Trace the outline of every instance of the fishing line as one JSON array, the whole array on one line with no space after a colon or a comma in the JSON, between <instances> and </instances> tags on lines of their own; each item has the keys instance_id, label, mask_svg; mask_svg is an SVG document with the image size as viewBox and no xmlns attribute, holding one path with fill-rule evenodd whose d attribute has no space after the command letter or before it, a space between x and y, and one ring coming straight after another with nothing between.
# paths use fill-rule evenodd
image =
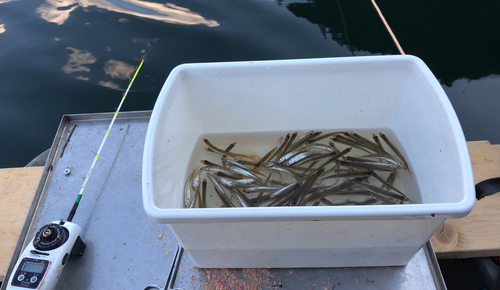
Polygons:
<instances>
[{"instance_id":1,"label":"fishing line","mask_svg":"<svg viewBox=\"0 0 500 290\"><path fill-rule=\"evenodd\" d=\"M144 61L144 57L140 64L137 68L133 77L130 82L128 87L125 92L117 109L106 132L98 150L94 158L91 166L87 174L79 193L77 197L74 205L68 216L67 221L71 222L75 214L82 196L95 165L98 159L105 142L114 123L123 103L142 65Z\"/></svg>"},{"instance_id":2,"label":"fishing line","mask_svg":"<svg viewBox=\"0 0 500 290\"><path fill-rule=\"evenodd\" d=\"M350 43L346 28L346 24L344 19L342 9L339 0L336 0L336 2L337 2L341 17L343 23L344 33L346 37L348 47L351 52L353 56L355 56L354 51L353 53L352 47Z\"/></svg>"}]
</instances>

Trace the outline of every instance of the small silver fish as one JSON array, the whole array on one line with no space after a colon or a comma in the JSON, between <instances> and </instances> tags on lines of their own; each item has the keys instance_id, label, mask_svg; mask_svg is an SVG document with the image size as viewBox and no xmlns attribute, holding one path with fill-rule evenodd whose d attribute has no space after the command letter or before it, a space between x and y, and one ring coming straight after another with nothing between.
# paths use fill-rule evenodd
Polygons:
<instances>
[{"instance_id":1,"label":"small silver fish","mask_svg":"<svg viewBox=\"0 0 500 290\"><path fill-rule=\"evenodd\" d=\"M228 188L233 188L240 185L249 185L258 183L258 181L252 178L249 178L245 179L240 179L230 180L224 181L224 185Z\"/></svg>"},{"instance_id":2,"label":"small silver fish","mask_svg":"<svg viewBox=\"0 0 500 290\"><path fill-rule=\"evenodd\" d=\"M239 190L235 189L230 189L230 191L237 199L241 204L244 207L255 207L255 204L242 193Z\"/></svg>"},{"instance_id":3,"label":"small silver fish","mask_svg":"<svg viewBox=\"0 0 500 290\"><path fill-rule=\"evenodd\" d=\"M263 186L259 186L257 187L250 187L245 189L246 192L248 193L263 192L267 192L271 191L273 192L280 189L281 188L275 187Z\"/></svg>"},{"instance_id":4,"label":"small silver fish","mask_svg":"<svg viewBox=\"0 0 500 290\"><path fill-rule=\"evenodd\" d=\"M226 194L224 190L220 185L219 183L213 175L209 173L207 173L207 177L211 180L214 186L214 188L217 194L221 200L224 205L228 207L234 207L234 205Z\"/></svg>"},{"instance_id":5,"label":"small silver fish","mask_svg":"<svg viewBox=\"0 0 500 290\"><path fill-rule=\"evenodd\" d=\"M315 153L311 152L304 152L299 154L298 154L289 160L288 161L286 164L287 166L291 166L296 163L305 158L306 158L311 155Z\"/></svg>"}]
</instances>

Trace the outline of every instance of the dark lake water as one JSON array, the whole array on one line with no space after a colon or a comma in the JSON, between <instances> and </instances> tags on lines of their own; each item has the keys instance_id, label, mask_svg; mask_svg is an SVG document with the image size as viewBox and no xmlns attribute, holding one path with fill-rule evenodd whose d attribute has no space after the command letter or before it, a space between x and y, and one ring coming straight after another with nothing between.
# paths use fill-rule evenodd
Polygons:
<instances>
[{"instance_id":1,"label":"dark lake water","mask_svg":"<svg viewBox=\"0 0 500 290\"><path fill-rule=\"evenodd\" d=\"M127 111L152 109L161 87L172 69L182 63L247 60L259 60L399 54L370 1L322 0L300 1L214 0L161 2L137 0L48 0L44 1L0 0L0 131L2 138L0 144L0 167L13 167L24 166L33 158L50 147L63 114L101 112L110 112L116 108L132 73L144 56L145 62L122 109ZM434 73L448 95L457 113L468 140L489 140L493 143L500 143L500 41L498 35L500 28L500 1L427 1L399 2L381 0L377 2L406 53L421 57Z\"/></svg>"}]
</instances>

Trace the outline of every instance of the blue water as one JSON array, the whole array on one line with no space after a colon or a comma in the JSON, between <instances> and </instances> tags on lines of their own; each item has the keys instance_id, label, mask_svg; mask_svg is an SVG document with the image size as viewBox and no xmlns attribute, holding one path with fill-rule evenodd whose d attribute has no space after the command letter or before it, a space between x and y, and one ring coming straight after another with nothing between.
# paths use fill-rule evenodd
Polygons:
<instances>
[{"instance_id":1,"label":"blue water","mask_svg":"<svg viewBox=\"0 0 500 290\"><path fill-rule=\"evenodd\" d=\"M0 145L0 167L24 166L33 158L51 146L62 114L102 112L114 111L117 106L135 68L144 56L145 62L122 109L127 111L152 109L159 92L167 76L174 67L183 63L223 61L357 56L399 53L375 11L370 1L322 0L313 1L255 0L226 1L222 0L160 2L137 0L48 0L44 1L0 0L0 131L2 138ZM500 143L500 97L500 42L497 33L500 29L500 3L493 1L454 1L398 3L385 0L377 2L406 53L422 58L440 81L454 106L468 140L489 140L493 143Z\"/></svg>"}]
</instances>

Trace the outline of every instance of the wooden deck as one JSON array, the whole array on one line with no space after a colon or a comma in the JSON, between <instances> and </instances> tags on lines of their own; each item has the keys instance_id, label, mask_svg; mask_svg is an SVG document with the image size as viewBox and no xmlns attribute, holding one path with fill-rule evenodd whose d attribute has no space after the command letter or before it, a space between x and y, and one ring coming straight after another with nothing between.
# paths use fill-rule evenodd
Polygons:
<instances>
[{"instance_id":1,"label":"wooden deck","mask_svg":"<svg viewBox=\"0 0 500 290\"><path fill-rule=\"evenodd\" d=\"M21 168L16 168L0 169L0 218L1 222L0 227L0 281L2 281L6 272L20 232L22 228L29 208L42 173L43 167L25 167Z\"/></svg>"},{"instance_id":2,"label":"wooden deck","mask_svg":"<svg viewBox=\"0 0 500 290\"><path fill-rule=\"evenodd\" d=\"M476 203L470 214L463 218L446 220L442 227L435 233L431 239L437 258L463 258L493 256L500 256L500 193L485 197L478 201ZM500 176L500 145L492 145L487 141L475 141L467 143L469 148L474 175L474 180L476 184L487 179Z\"/></svg>"}]
</instances>

